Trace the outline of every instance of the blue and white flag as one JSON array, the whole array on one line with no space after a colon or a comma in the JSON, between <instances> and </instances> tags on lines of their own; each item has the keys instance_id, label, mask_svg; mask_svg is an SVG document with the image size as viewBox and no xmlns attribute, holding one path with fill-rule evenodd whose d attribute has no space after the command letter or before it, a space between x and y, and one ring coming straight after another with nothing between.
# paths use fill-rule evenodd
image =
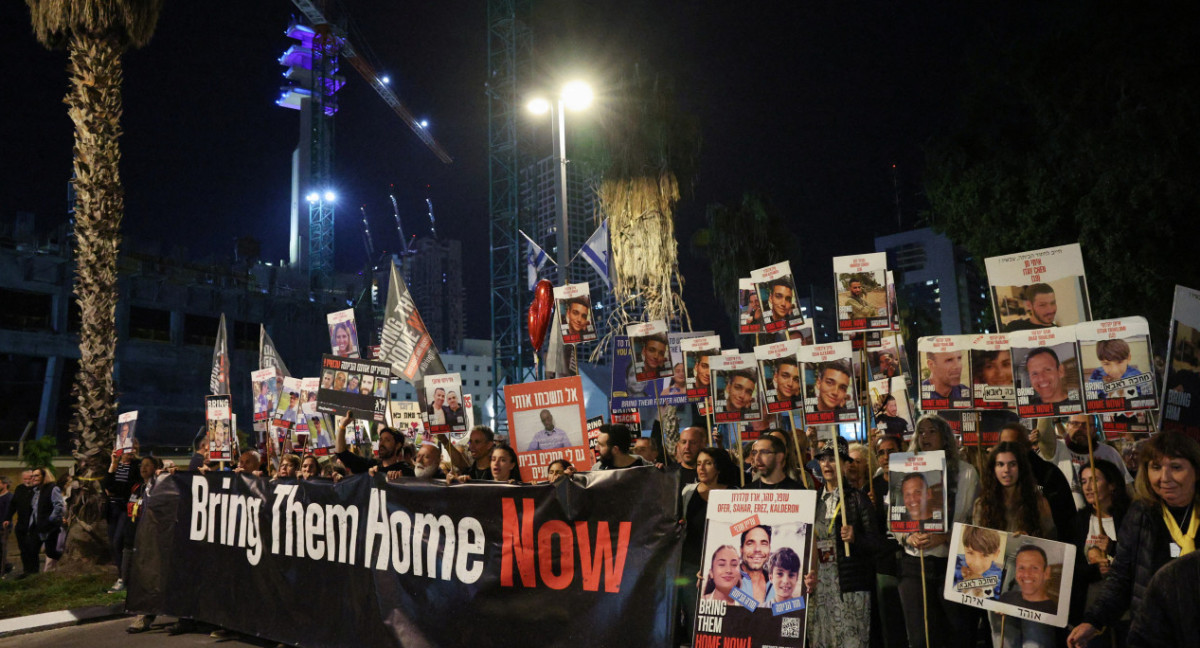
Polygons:
<instances>
[{"instance_id":1,"label":"blue and white flag","mask_svg":"<svg viewBox=\"0 0 1200 648\"><path fill-rule=\"evenodd\" d=\"M555 263L542 248L523 232L518 230L521 235L525 238L529 245L526 263L528 288L532 291L536 286L538 279L538 273L548 261Z\"/></svg>"},{"instance_id":2,"label":"blue and white flag","mask_svg":"<svg viewBox=\"0 0 1200 648\"><path fill-rule=\"evenodd\" d=\"M606 219L587 241L579 252L583 257L601 277L604 281L607 287L612 288L609 272L609 253L607 220Z\"/></svg>"}]
</instances>

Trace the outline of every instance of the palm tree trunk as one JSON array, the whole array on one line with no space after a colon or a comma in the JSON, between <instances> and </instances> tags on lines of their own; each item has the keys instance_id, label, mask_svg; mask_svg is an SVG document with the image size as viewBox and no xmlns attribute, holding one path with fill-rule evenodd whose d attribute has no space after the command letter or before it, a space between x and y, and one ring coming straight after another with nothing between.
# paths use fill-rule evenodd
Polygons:
<instances>
[{"instance_id":1,"label":"palm tree trunk","mask_svg":"<svg viewBox=\"0 0 1200 648\"><path fill-rule=\"evenodd\" d=\"M106 474L109 452L114 441L117 408L113 377L116 341L117 258L124 197L119 175L122 65L121 56L124 49L116 39L72 35L69 44L69 64L70 88L65 99L75 129L74 166L76 198L75 231L75 296L81 310L80 363L71 394L78 400L69 429L74 442L75 473L68 506L71 520L65 561L92 564L105 561L109 554L104 525L105 497L98 481Z\"/></svg>"}]
</instances>

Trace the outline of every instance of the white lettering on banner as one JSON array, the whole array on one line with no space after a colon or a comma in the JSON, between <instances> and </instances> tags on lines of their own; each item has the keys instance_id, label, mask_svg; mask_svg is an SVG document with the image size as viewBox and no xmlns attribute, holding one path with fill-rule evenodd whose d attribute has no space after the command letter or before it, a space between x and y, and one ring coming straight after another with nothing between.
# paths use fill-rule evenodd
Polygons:
<instances>
[{"instance_id":1,"label":"white lettering on banner","mask_svg":"<svg viewBox=\"0 0 1200 648\"><path fill-rule=\"evenodd\" d=\"M189 528L189 540L201 541L246 549L247 562L256 566L262 558L262 544L259 523L259 514L262 500L258 498L210 492L208 481L201 477L194 477L192 484L192 513ZM231 479L222 479L222 488L230 488Z\"/></svg>"}]
</instances>

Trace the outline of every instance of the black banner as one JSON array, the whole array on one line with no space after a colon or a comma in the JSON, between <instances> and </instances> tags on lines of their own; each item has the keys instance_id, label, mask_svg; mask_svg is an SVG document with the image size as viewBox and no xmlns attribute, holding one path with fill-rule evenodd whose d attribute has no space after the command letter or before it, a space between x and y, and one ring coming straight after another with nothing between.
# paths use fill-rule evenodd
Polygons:
<instances>
[{"instance_id":1,"label":"black banner","mask_svg":"<svg viewBox=\"0 0 1200 648\"><path fill-rule=\"evenodd\" d=\"M414 480L388 483L380 476L358 475L337 483L284 480L273 483L232 473L181 473L163 478L146 501L139 524L127 602L128 611L194 618L232 630L298 646L522 646L668 646L673 639L675 586L682 535L676 476L651 468L584 473L551 485L523 486L483 483L450 486Z\"/></svg>"}]
</instances>

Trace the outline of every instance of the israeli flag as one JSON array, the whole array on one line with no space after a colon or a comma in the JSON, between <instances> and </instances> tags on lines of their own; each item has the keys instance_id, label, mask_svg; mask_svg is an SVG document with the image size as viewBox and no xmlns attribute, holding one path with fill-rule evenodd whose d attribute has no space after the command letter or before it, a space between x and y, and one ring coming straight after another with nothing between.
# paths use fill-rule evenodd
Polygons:
<instances>
[{"instance_id":1,"label":"israeli flag","mask_svg":"<svg viewBox=\"0 0 1200 648\"><path fill-rule=\"evenodd\" d=\"M585 261L591 265L604 281L608 288L612 288L609 272L609 254L607 221L606 219L587 241L580 251Z\"/></svg>"},{"instance_id":2,"label":"israeli flag","mask_svg":"<svg viewBox=\"0 0 1200 648\"><path fill-rule=\"evenodd\" d=\"M545 251L528 236L524 232L520 232L528 243L527 266L527 281L529 290L533 290L536 286L538 279L538 272L543 268L547 261L553 262Z\"/></svg>"}]
</instances>

